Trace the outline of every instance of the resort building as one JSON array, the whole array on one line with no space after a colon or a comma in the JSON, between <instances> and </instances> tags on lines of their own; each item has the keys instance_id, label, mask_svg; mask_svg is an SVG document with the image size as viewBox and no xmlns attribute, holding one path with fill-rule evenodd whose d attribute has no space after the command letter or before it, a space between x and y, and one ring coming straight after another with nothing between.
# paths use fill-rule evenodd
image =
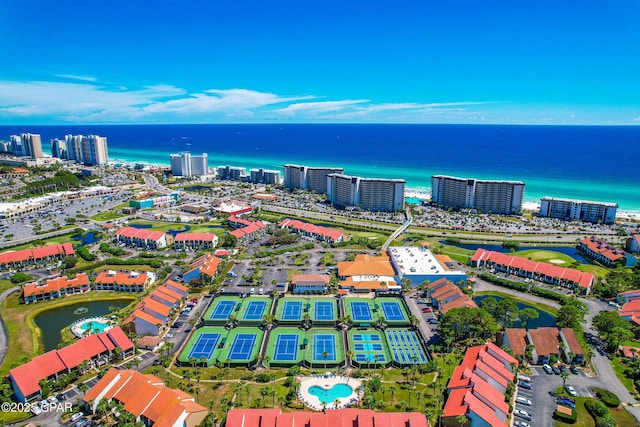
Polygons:
<instances>
[{"instance_id":1,"label":"resort building","mask_svg":"<svg viewBox=\"0 0 640 427\"><path fill-rule=\"evenodd\" d=\"M132 247L136 247L146 249L161 249L167 247L166 233L144 228L122 227L114 234L114 242L117 243Z\"/></svg>"},{"instance_id":2,"label":"resort building","mask_svg":"<svg viewBox=\"0 0 640 427\"><path fill-rule=\"evenodd\" d=\"M210 282L215 278L221 259L212 254L206 254L196 259L189 267L189 270L183 274L183 279L185 283L189 283L195 279L200 279L206 282Z\"/></svg>"},{"instance_id":3,"label":"resort building","mask_svg":"<svg viewBox=\"0 0 640 427\"><path fill-rule=\"evenodd\" d=\"M217 174L219 179L234 180L239 180L243 181L246 180L247 174L245 168L232 166L226 165L228 166L219 166L217 169Z\"/></svg>"},{"instance_id":4,"label":"resort building","mask_svg":"<svg viewBox=\"0 0 640 427\"><path fill-rule=\"evenodd\" d=\"M414 412L377 412L367 409L346 408L321 412L313 412L297 411L284 413L279 409L232 409L228 412L225 427L344 427L429 427L425 414Z\"/></svg>"},{"instance_id":5,"label":"resort building","mask_svg":"<svg viewBox=\"0 0 640 427\"><path fill-rule=\"evenodd\" d=\"M251 212L254 208L250 205L235 201L227 202L221 202L219 206L213 208L216 213L226 214L231 215L239 215Z\"/></svg>"},{"instance_id":6,"label":"resort building","mask_svg":"<svg viewBox=\"0 0 640 427\"><path fill-rule=\"evenodd\" d=\"M499 252L488 251L484 249L477 249L470 261L470 265L476 267L483 267L496 270L546 283L562 286L588 294L593 286L595 279L593 274L569 268L560 267L556 265L540 262L533 261L525 258L507 255Z\"/></svg>"},{"instance_id":7,"label":"resort building","mask_svg":"<svg viewBox=\"0 0 640 427\"><path fill-rule=\"evenodd\" d=\"M284 164L284 178L283 182L285 188L294 189L300 189L321 194L327 194L327 176L335 173L340 174L344 173L344 168L320 167L315 167L290 164Z\"/></svg>"},{"instance_id":8,"label":"resort building","mask_svg":"<svg viewBox=\"0 0 640 427\"><path fill-rule=\"evenodd\" d=\"M74 255L75 252L71 243L64 243L37 248L16 251L9 251L0 253L0 269L16 268L20 268L33 265L42 265L47 263L60 261L66 257Z\"/></svg>"},{"instance_id":9,"label":"resort building","mask_svg":"<svg viewBox=\"0 0 640 427\"><path fill-rule=\"evenodd\" d=\"M190 249L194 250L199 249L212 249L216 247L218 243L218 236L212 233L180 233L175 236L174 243L174 249L179 250L186 250Z\"/></svg>"},{"instance_id":10,"label":"resort building","mask_svg":"<svg viewBox=\"0 0 640 427\"><path fill-rule=\"evenodd\" d=\"M524 194L525 184L519 181L485 180L480 180L473 178L464 178L439 175L435 175L431 177L432 183L432 196L431 201L439 206L457 210L474 209L482 213L507 214L508 215L521 212Z\"/></svg>"},{"instance_id":11,"label":"resort building","mask_svg":"<svg viewBox=\"0 0 640 427\"><path fill-rule=\"evenodd\" d=\"M325 241L333 243L338 243L344 240L344 234L338 230L312 224L307 222L285 218L277 225L281 228L284 228L293 233L297 233L305 237L306 237L321 241Z\"/></svg>"},{"instance_id":12,"label":"resort building","mask_svg":"<svg viewBox=\"0 0 640 427\"><path fill-rule=\"evenodd\" d=\"M292 285L294 294L321 294L328 290L329 282L329 275L311 274L313 275L295 275L292 277L291 284Z\"/></svg>"},{"instance_id":13,"label":"resort building","mask_svg":"<svg viewBox=\"0 0 640 427\"><path fill-rule=\"evenodd\" d=\"M139 196L135 199L129 201L129 206L136 209L147 209L155 207L165 207L174 205L179 199L179 193L177 192L170 193L172 194L153 197L149 197Z\"/></svg>"},{"instance_id":14,"label":"resort building","mask_svg":"<svg viewBox=\"0 0 640 427\"><path fill-rule=\"evenodd\" d=\"M54 380L78 368L86 362L94 366L103 366L114 353L119 357L123 359L134 353L134 345L119 327L114 327L105 332L89 335L64 348L47 352L20 366L10 370L9 379L17 401L24 402L42 399L40 381L44 379Z\"/></svg>"},{"instance_id":15,"label":"resort building","mask_svg":"<svg viewBox=\"0 0 640 427\"><path fill-rule=\"evenodd\" d=\"M63 296L87 292L91 289L88 277L86 273L79 273L75 278L61 277L47 280L44 284L39 284L35 282L25 284L23 288L23 296L25 304L33 303L62 297Z\"/></svg>"},{"instance_id":16,"label":"resort building","mask_svg":"<svg viewBox=\"0 0 640 427\"><path fill-rule=\"evenodd\" d=\"M574 220L589 222L594 223L613 224L615 221L618 205L614 203L578 200L548 197L543 197L540 201L540 209L539 216L544 217L556 218L569 221Z\"/></svg>"},{"instance_id":17,"label":"resort building","mask_svg":"<svg viewBox=\"0 0 640 427\"><path fill-rule=\"evenodd\" d=\"M94 284L94 290L98 290L122 292L143 292L156 280L155 273L149 272L125 271L105 270L99 273L95 279Z\"/></svg>"},{"instance_id":18,"label":"resort building","mask_svg":"<svg viewBox=\"0 0 640 427\"><path fill-rule=\"evenodd\" d=\"M270 185L276 185L280 184L281 180L280 175L280 171L274 170L268 170L260 168L261 169L250 169L249 173L250 173L249 181L253 183L265 184Z\"/></svg>"},{"instance_id":19,"label":"resort building","mask_svg":"<svg viewBox=\"0 0 640 427\"><path fill-rule=\"evenodd\" d=\"M405 279L411 280L411 286L416 286L424 282L429 281L429 282L444 278L455 283L466 283L467 277L465 272L452 269L454 262L447 255L438 255L434 254L425 246L408 246L404 247L391 247L388 251L391 262L397 273L399 282Z\"/></svg>"},{"instance_id":20,"label":"resort building","mask_svg":"<svg viewBox=\"0 0 640 427\"><path fill-rule=\"evenodd\" d=\"M567 363L582 363L584 360L584 352L573 329L565 328L546 327L527 330L523 328L506 328L501 337L501 345L511 349L517 357L523 360L527 357L532 364L542 364L549 363L552 354L560 361L561 355ZM526 351L529 346L529 352Z\"/></svg>"},{"instance_id":21,"label":"resort building","mask_svg":"<svg viewBox=\"0 0 640 427\"><path fill-rule=\"evenodd\" d=\"M174 310L180 306L188 294L188 288L178 283L168 279L163 285L157 288L140 302L134 309L130 316L122 323L122 328L129 332L134 332L140 336L150 335L154 336L158 336L167 325Z\"/></svg>"},{"instance_id":22,"label":"resort building","mask_svg":"<svg viewBox=\"0 0 640 427\"><path fill-rule=\"evenodd\" d=\"M230 234L237 238L239 243L243 244L247 244L263 236L266 232L267 224L260 220L253 221L233 215L231 215L227 221L230 226L237 229L230 232Z\"/></svg>"},{"instance_id":23,"label":"resort building","mask_svg":"<svg viewBox=\"0 0 640 427\"><path fill-rule=\"evenodd\" d=\"M634 233L626 240L626 244L625 246L627 251L633 253L640 253L640 233Z\"/></svg>"},{"instance_id":24,"label":"resort building","mask_svg":"<svg viewBox=\"0 0 640 427\"><path fill-rule=\"evenodd\" d=\"M163 304L172 309L179 307L179 306L184 298L184 296L172 290L165 285L163 285L158 287L152 292L149 295L152 299Z\"/></svg>"},{"instance_id":25,"label":"resort building","mask_svg":"<svg viewBox=\"0 0 640 427\"><path fill-rule=\"evenodd\" d=\"M103 399L123 404L124 410L136 416L136 422L142 422L146 426L166 426L197 427L203 422L208 413L208 409L198 404L192 396L178 389L172 389L165 386L162 380L152 374L142 374L134 370L120 370L112 368L87 392L83 398L85 405L91 413L95 412Z\"/></svg>"},{"instance_id":26,"label":"resort building","mask_svg":"<svg viewBox=\"0 0 640 427\"><path fill-rule=\"evenodd\" d=\"M55 139L51 140L51 148L53 157L73 161L87 165L100 165L109 163L108 157L107 138L95 135L70 135L65 135L65 140Z\"/></svg>"},{"instance_id":27,"label":"resort building","mask_svg":"<svg viewBox=\"0 0 640 427\"><path fill-rule=\"evenodd\" d=\"M461 426L457 418L464 415L469 421L471 426L482 426L503 427L509 425L510 406L505 400L505 395L508 385L516 380L512 366L518 366L518 361L493 343L484 345L468 348L460 365L455 368L447 387L448 397L446 401L441 419L443 425L448 427Z\"/></svg>"},{"instance_id":28,"label":"resort building","mask_svg":"<svg viewBox=\"0 0 640 427\"><path fill-rule=\"evenodd\" d=\"M42 158L44 157L42 149L41 136L38 134L23 133L19 135L11 135L9 143L10 153L16 156L23 157L30 157L34 159Z\"/></svg>"},{"instance_id":29,"label":"resort building","mask_svg":"<svg viewBox=\"0 0 640 427\"><path fill-rule=\"evenodd\" d=\"M365 178L344 175L343 174L334 173L327 175L327 200L337 207L344 208L360 208L364 210L375 211L396 211L404 209L405 180L399 179Z\"/></svg>"},{"instance_id":30,"label":"resort building","mask_svg":"<svg viewBox=\"0 0 640 427\"><path fill-rule=\"evenodd\" d=\"M577 247L578 251L586 258L593 262L599 263L609 268L618 266L625 267L634 266L637 261L635 257L597 237L591 236L580 241Z\"/></svg>"},{"instance_id":31,"label":"resort building","mask_svg":"<svg viewBox=\"0 0 640 427\"><path fill-rule=\"evenodd\" d=\"M178 154L170 154L171 174L174 176L186 177L199 176L203 176L208 174L208 153L203 153L200 155L191 155L190 152L182 152Z\"/></svg>"},{"instance_id":32,"label":"resort building","mask_svg":"<svg viewBox=\"0 0 640 427\"><path fill-rule=\"evenodd\" d=\"M376 257L366 254L358 254L353 261L338 262L338 277L341 281L340 286L343 292L350 290L357 292L367 292L371 291L382 292L397 292L402 289L396 280L395 272L388 256L382 255Z\"/></svg>"},{"instance_id":33,"label":"resort building","mask_svg":"<svg viewBox=\"0 0 640 427\"><path fill-rule=\"evenodd\" d=\"M433 307L439 310L442 315L453 308L460 308L464 307L477 308L476 304L471 297L467 295L456 285L445 278L440 278L426 286L427 295L431 300Z\"/></svg>"}]
</instances>

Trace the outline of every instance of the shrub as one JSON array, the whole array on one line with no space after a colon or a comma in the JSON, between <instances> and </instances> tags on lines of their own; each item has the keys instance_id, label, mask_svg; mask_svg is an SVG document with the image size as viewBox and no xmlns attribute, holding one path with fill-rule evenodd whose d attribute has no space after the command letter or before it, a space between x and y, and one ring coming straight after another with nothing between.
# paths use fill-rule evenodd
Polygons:
<instances>
[{"instance_id":1,"label":"shrub","mask_svg":"<svg viewBox=\"0 0 640 427\"><path fill-rule=\"evenodd\" d=\"M611 407L615 407L619 406L621 402L618 396L611 392L607 390L603 389L596 389L596 394L602 401L606 406Z\"/></svg>"},{"instance_id":2,"label":"shrub","mask_svg":"<svg viewBox=\"0 0 640 427\"><path fill-rule=\"evenodd\" d=\"M595 400L590 401L586 401L585 406L587 410L594 418L603 417L607 416L609 414L609 410L603 402Z\"/></svg>"},{"instance_id":3,"label":"shrub","mask_svg":"<svg viewBox=\"0 0 640 427\"><path fill-rule=\"evenodd\" d=\"M572 412L570 416L561 412L557 411L554 412L554 418L562 422L569 423L567 424L572 424L576 422L577 418L577 412L575 408L572 408Z\"/></svg>"},{"instance_id":4,"label":"shrub","mask_svg":"<svg viewBox=\"0 0 640 427\"><path fill-rule=\"evenodd\" d=\"M34 276L25 274L26 273L18 272L11 277L10 281L14 284L21 284L34 279Z\"/></svg>"},{"instance_id":5,"label":"shrub","mask_svg":"<svg viewBox=\"0 0 640 427\"><path fill-rule=\"evenodd\" d=\"M301 369L299 366L295 365L291 367L288 370L286 375L289 376L295 376L301 373Z\"/></svg>"},{"instance_id":6,"label":"shrub","mask_svg":"<svg viewBox=\"0 0 640 427\"><path fill-rule=\"evenodd\" d=\"M270 380L271 379L269 374L265 372L263 372L256 375L255 381L259 383L268 383Z\"/></svg>"}]
</instances>

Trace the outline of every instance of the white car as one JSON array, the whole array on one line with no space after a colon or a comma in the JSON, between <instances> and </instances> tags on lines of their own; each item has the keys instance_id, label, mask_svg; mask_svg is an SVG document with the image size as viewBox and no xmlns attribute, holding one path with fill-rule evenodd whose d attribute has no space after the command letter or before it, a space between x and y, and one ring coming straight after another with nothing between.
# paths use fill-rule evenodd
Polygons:
<instances>
[{"instance_id":1,"label":"white car","mask_svg":"<svg viewBox=\"0 0 640 427\"><path fill-rule=\"evenodd\" d=\"M517 397L516 400L517 403L528 406L531 406L532 404L531 400L523 397Z\"/></svg>"},{"instance_id":2,"label":"white car","mask_svg":"<svg viewBox=\"0 0 640 427\"><path fill-rule=\"evenodd\" d=\"M566 391L572 396L577 396L577 394L575 390L572 386L566 385L568 386L565 386Z\"/></svg>"},{"instance_id":3,"label":"white car","mask_svg":"<svg viewBox=\"0 0 640 427\"><path fill-rule=\"evenodd\" d=\"M31 406L31 412L36 416L40 415L43 412L39 405L35 404Z\"/></svg>"},{"instance_id":4,"label":"white car","mask_svg":"<svg viewBox=\"0 0 640 427\"><path fill-rule=\"evenodd\" d=\"M55 405L57 405L59 403L58 399L54 396L50 396L47 400L50 404Z\"/></svg>"},{"instance_id":5,"label":"white car","mask_svg":"<svg viewBox=\"0 0 640 427\"><path fill-rule=\"evenodd\" d=\"M516 409L515 411L514 409L514 415L518 417L522 418L528 421L529 421L532 419L532 415L527 412L523 410Z\"/></svg>"},{"instance_id":6,"label":"white car","mask_svg":"<svg viewBox=\"0 0 640 427\"><path fill-rule=\"evenodd\" d=\"M514 426L519 427L531 427L531 425L523 421L516 420L515 422L514 420Z\"/></svg>"}]
</instances>

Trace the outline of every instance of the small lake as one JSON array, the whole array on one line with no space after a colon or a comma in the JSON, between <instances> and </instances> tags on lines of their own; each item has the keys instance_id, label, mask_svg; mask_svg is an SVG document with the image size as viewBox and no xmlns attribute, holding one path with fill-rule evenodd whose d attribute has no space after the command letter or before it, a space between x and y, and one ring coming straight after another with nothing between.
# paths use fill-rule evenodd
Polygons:
<instances>
[{"instance_id":1,"label":"small lake","mask_svg":"<svg viewBox=\"0 0 640 427\"><path fill-rule=\"evenodd\" d=\"M528 250L555 251L567 255L584 264L591 264L578 253L576 247L556 247L534 246L520 246L517 251ZM501 245L479 244L464 244L460 243L456 244L449 243L444 240L438 242L440 243L474 251L479 248L491 251L506 253L510 253L510 250Z\"/></svg>"},{"instance_id":2,"label":"small lake","mask_svg":"<svg viewBox=\"0 0 640 427\"><path fill-rule=\"evenodd\" d=\"M37 327L41 329L41 334L45 352L56 348L62 340L60 332L63 328L68 327L75 321L84 318L92 316L108 315L112 306L118 309L126 306L131 303L134 299L114 299L110 300L97 300L85 302L81 302L55 308L42 312L34 317L34 321Z\"/></svg>"},{"instance_id":3,"label":"small lake","mask_svg":"<svg viewBox=\"0 0 640 427\"><path fill-rule=\"evenodd\" d=\"M95 243L99 241L101 239L96 238L92 232L91 232L78 236L76 236L72 238L73 240L81 242L81 245L86 245Z\"/></svg>"},{"instance_id":4,"label":"small lake","mask_svg":"<svg viewBox=\"0 0 640 427\"><path fill-rule=\"evenodd\" d=\"M539 315L538 319L533 319L529 321L529 328L550 327L556 327L556 318L547 312L539 309L533 306L517 301L517 305L518 309L531 308L537 311ZM499 296L489 295L481 295L473 298L474 302L479 306L481 301L487 298L492 297L499 301L503 298ZM515 322L511 327L520 328L524 327L524 324L520 324L519 322Z\"/></svg>"},{"instance_id":5,"label":"small lake","mask_svg":"<svg viewBox=\"0 0 640 427\"><path fill-rule=\"evenodd\" d=\"M165 232L165 233L173 236L174 238L177 234L187 232L192 228L190 226L186 225L184 225L182 229L178 230L174 229L170 229ZM129 226L134 228L143 229L148 229L152 228L152 224L130 224Z\"/></svg>"}]
</instances>

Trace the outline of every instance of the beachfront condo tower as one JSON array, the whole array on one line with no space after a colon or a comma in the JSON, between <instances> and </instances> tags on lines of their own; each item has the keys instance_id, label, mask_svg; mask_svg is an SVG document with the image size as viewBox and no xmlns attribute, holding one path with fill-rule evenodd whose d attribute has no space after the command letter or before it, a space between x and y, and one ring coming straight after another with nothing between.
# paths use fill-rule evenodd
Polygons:
<instances>
[{"instance_id":1,"label":"beachfront condo tower","mask_svg":"<svg viewBox=\"0 0 640 427\"><path fill-rule=\"evenodd\" d=\"M353 208L357 207L364 210L375 211L386 211L393 212L404 208L405 180L399 179L367 178L357 177L340 174L329 174L327 177L327 198L333 205L343 208Z\"/></svg>"},{"instance_id":2,"label":"beachfront condo tower","mask_svg":"<svg viewBox=\"0 0 640 427\"><path fill-rule=\"evenodd\" d=\"M171 172L173 176L187 177L196 176L203 176L208 174L208 153L203 153L200 155L191 155L190 152L182 152L178 154L171 154L170 156Z\"/></svg>"},{"instance_id":3,"label":"beachfront condo tower","mask_svg":"<svg viewBox=\"0 0 640 427\"><path fill-rule=\"evenodd\" d=\"M442 207L458 210L467 209L474 209L481 213L512 214L521 212L524 195L525 183L518 181L484 180L479 180L472 178L463 178L440 175L436 175L431 177L432 183L432 202Z\"/></svg>"},{"instance_id":4,"label":"beachfront condo tower","mask_svg":"<svg viewBox=\"0 0 640 427\"><path fill-rule=\"evenodd\" d=\"M330 174L343 174L345 169L341 168L313 167L289 164L284 164L284 187L291 189L301 189L322 194L327 194L327 176Z\"/></svg>"},{"instance_id":5,"label":"beachfront condo tower","mask_svg":"<svg viewBox=\"0 0 640 427\"><path fill-rule=\"evenodd\" d=\"M13 155L30 157L35 159L44 157L42 150L41 140L41 136L38 134L23 133L20 135L10 135L10 150Z\"/></svg>"},{"instance_id":6,"label":"beachfront condo tower","mask_svg":"<svg viewBox=\"0 0 640 427\"><path fill-rule=\"evenodd\" d=\"M68 160L72 160L87 165L99 165L108 163L108 159L107 138L95 135L66 135L64 140L58 139L57 138L50 140L51 149L53 157Z\"/></svg>"},{"instance_id":7,"label":"beachfront condo tower","mask_svg":"<svg viewBox=\"0 0 640 427\"><path fill-rule=\"evenodd\" d=\"M566 199L549 197L542 197L540 205L540 216L568 220L577 220L594 223L609 224L613 224L615 221L618 205L614 203Z\"/></svg>"}]
</instances>

